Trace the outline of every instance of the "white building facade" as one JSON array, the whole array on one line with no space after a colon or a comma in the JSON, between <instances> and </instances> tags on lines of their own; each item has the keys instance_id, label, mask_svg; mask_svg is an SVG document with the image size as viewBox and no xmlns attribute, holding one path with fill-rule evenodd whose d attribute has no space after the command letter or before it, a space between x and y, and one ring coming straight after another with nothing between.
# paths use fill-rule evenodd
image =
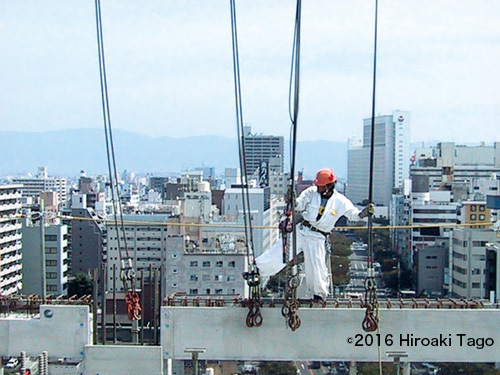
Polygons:
<instances>
[{"instance_id":1,"label":"white building facade","mask_svg":"<svg viewBox=\"0 0 500 375\"><path fill-rule=\"evenodd\" d=\"M46 167L39 167L37 176L33 178L29 177L17 178L13 179L13 184L22 184L22 198L31 197L39 197L42 192L47 191L57 192L59 202L63 205L67 202L67 180L64 178L57 178L48 176Z\"/></svg>"},{"instance_id":2,"label":"white building facade","mask_svg":"<svg viewBox=\"0 0 500 375\"><path fill-rule=\"evenodd\" d=\"M67 237L68 231L67 225L45 225L43 229L44 235L45 279L45 290L47 295L67 295L68 287L68 241ZM29 295L34 294L39 295L43 295L42 285L41 242L41 229L39 223L35 226L25 220L25 225L22 230L23 236L23 267L24 271L23 280L23 293Z\"/></svg>"},{"instance_id":3,"label":"white building facade","mask_svg":"<svg viewBox=\"0 0 500 375\"><path fill-rule=\"evenodd\" d=\"M21 231L22 225L16 215L19 214L22 206L20 202L21 196L21 185L16 185L0 185L0 295L8 296L19 292L22 287L22 236Z\"/></svg>"}]
</instances>

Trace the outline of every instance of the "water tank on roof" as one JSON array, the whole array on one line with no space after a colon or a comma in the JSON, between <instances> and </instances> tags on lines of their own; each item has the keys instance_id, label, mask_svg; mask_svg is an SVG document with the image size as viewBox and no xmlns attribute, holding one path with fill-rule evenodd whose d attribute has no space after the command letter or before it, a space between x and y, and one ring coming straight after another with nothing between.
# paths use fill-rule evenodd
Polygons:
<instances>
[{"instance_id":1,"label":"water tank on roof","mask_svg":"<svg viewBox=\"0 0 500 375\"><path fill-rule=\"evenodd\" d=\"M210 186L209 182L205 181L202 181L198 183L198 191L203 192L210 192Z\"/></svg>"}]
</instances>

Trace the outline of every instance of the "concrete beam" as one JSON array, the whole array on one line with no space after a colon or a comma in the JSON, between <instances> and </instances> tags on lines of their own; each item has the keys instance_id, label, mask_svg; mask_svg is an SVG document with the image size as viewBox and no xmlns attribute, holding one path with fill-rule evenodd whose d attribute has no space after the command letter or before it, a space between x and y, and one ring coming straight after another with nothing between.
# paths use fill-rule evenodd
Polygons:
<instances>
[{"instance_id":1,"label":"concrete beam","mask_svg":"<svg viewBox=\"0 0 500 375\"><path fill-rule=\"evenodd\" d=\"M387 354L392 351L401 351L409 354L404 361L415 362L496 362L500 356L500 311L495 309L380 309L380 331L368 334L362 330L361 325L365 311L359 308L301 308L298 313L303 324L294 332L287 328L280 308L262 308L263 322L261 327L248 328L245 323L248 310L243 307L161 307L161 342L165 358L189 360L191 356L184 351L189 347L206 348L206 352L200 355L200 359L227 360L298 360L378 361L380 353L382 361L393 361Z\"/></svg>"},{"instance_id":2,"label":"concrete beam","mask_svg":"<svg viewBox=\"0 0 500 375\"><path fill-rule=\"evenodd\" d=\"M85 347L85 358L84 362L85 374L92 375L114 375L118 374L137 375L149 374L154 375L163 375L163 369L162 349L157 346L150 346L102 345L98 346L94 345Z\"/></svg>"},{"instance_id":3,"label":"concrete beam","mask_svg":"<svg viewBox=\"0 0 500 375\"><path fill-rule=\"evenodd\" d=\"M20 314L10 315L5 318L0 318L0 356L19 356L20 351L25 351L27 355L36 357L43 351L47 351L50 357L63 358L74 360L82 359L84 355L84 349L86 345L91 344L91 320L88 306L41 305L40 314L35 318Z\"/></svg>"}]
</instances>

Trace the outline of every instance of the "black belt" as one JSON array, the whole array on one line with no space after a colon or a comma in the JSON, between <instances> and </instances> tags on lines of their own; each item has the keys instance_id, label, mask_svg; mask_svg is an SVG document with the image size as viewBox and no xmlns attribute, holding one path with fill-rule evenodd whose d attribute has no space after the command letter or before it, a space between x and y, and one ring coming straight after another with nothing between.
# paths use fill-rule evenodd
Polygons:
<instances>
[{"instance_id":1,"label":"black belt","mask_svg":"<svg viewBox=\"0 0 500 375\"><path fill-rule=\"evenodd\" d=\"M326 237L330 235L330 233L322 231L313 226L310 222L304 219L303 218L300 222L303 226L307 227L312 231L317 232L325 236Z\"/></svg>"}]
</instances>

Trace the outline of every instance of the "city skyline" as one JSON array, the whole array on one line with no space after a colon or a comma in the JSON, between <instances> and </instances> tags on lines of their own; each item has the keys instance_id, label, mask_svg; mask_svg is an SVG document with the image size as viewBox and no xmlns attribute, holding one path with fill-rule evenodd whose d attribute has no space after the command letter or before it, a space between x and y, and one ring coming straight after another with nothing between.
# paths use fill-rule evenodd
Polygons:
<instances>
[{"instance_id":1,"label":"city skyline","mask_svg":"<svg viewBox=\"0 0 500 375\"><path fill-rule=\"evenodd\" d=\"M152 1L139 5L131 1L106 1L101 5L112 121L114 127L155 137L165 136L180 137L209 134L236 137L231 48L229 4L221 3ZM440 139L458 143L500 139L500 130L493 125L499 114L500 78L496 73L500 57L498 46L500 5L494 1L434 2L422 7L420 2L412 0L403 3L389 1L379 5L379 39L376 114L388 114L397 109L411 111L412 143ZM45 131L72 128L102 128L94 9L93 2L77 5L61 1L43 2L4 3L0 41L5 55L0 62L3 86L0 103L0 130ZM345 142L349 136L362 134L363 120L371 115L374 8L372 2L322 1L303 2L301 95L298 139L303 141L320 139ZM244 122L251 123L254 132L288 137L289 132L288 103L288 86L295 5L291 2L269 3L261 1L237 3Z\"/></svg>"}]
</instances>

